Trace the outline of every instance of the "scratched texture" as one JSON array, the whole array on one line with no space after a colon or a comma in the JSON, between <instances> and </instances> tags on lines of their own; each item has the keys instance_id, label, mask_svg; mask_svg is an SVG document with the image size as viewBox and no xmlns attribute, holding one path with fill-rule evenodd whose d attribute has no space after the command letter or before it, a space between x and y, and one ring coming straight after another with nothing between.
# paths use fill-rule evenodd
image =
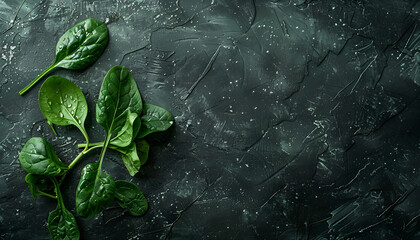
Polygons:
<instances>
[{"instance_id":1,"label":"scratched texture","mask_svg":"<svg viewBox=\"0 0 420 240\"><path fill-rule=\"evenodd\" d=\"M110 41L104 53L96 63L84 71L56 70L52 73L68 78L82 88L89 105L87 128L94 141L102 141L105 132L94 120L94 108L103 77L112 66L121 64L132 70L145 102L161 106L172 112L176 120L175 126L167 135L151 137L150 160L135 177L130 178L117 154L108 151L104 164L105 171L120 179L131 180L141 188L150 203L150 210L142 217L132 217L113 205L103 213L90 219L76 217L83 239L420 239L420 158L420 19L420 2L413 0L332 0L328 1L312 0L112 0L98 1L56 0L34 1L0 0L0 222L0 239L48 239L47 216L55 207L54 201L41 197L34 201L24 180L25 174L18 161L19 152L27 140L34 136L43 136L52 143L61 159L68 163L78 154L76 145L84 140L74 127L57 127L58 137L53 135L39 109L37 95L40 83L23 98L16 93L53 62L56 42L66 29L91 16L109 24ZM85 164L97 161L99 153L92 153L67 177L63 190L66 204L75 215L74 196L81 169Z\"/></svg>"}]
</instances>

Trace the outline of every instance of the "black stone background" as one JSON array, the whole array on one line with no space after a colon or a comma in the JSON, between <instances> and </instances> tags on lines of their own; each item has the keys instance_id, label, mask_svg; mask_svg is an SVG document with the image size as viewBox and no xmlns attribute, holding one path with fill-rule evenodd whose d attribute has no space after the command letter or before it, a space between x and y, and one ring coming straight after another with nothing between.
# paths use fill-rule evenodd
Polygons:
<instances>
[{"instance_id":1,"label":"black stone background","mask_svg":"<svg viewBox=\"0 0 420 240\"><path fill-rule=\"evenodd\" d=\"M57 39L69 28L90 16L108 23L110 41L103 55L95 64L83 71L57 69L52 74L69 78L82 89L90 106L86 126L93 141L102 141L105 132L95 121L94 108L103 78L108 70L115 65L122 64L131 70L145 101L166 108L175 116L176 124L167 135L149 138L152 145L149 161L135 177L130 177L117 154L109 151L104 162L104 169L116 178L130 180L139 186L149 200L150 210L142 217L133 217L114 206L90 220L77 217L82 239L412 239L420 239L419 139L420 101L420 2L412 0L277 0L116 0L94 1L60 0L0 0L0 190L0 239L49 239L46 223L48 213L56 207L54 201L41 197L34 201L24 180L25 173L18 162L19 152L27 140L36 135L50 140L62 160L68 163L77 155L77 143L83 142L83 137L75 127L57 127L59 136L55 137L43 117L38 106L37 94L41 83L23 97L16 93L53 62ZM82 166L98 160L98 152L90 155L71 173L63 187L66 205L75 215L74 196ZM188 90L202 75L204 76L186 99Z\"/></svg>"}]
</instances>

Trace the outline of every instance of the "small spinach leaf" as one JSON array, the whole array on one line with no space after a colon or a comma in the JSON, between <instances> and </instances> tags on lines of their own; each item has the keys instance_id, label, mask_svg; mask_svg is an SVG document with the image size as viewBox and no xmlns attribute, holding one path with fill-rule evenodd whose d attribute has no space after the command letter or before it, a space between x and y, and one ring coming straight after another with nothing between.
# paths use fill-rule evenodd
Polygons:
<instances>
[{"instance_id":1,"label":"small spinach leaf","mask_svg":"<svg viewBox=\"0 0 420 240\"><path fill-rule=\"evenodd\" d=\"M78 229L76 221L74 217L66 208L64 204L62 196L59 188L59 184L57 182L54 178L52 180L54 184L57 197L58 204L56 209L50 213L48 220L48 228L51 236L53 240L72 239L79 239L80 237L79 229Z\"/></svg>"},{"instance_id":2,"label":"small spinach leaf","mask_svg":"<svg viewBox=\"0 0 420 240\"><path fill-rule=\"evenodd\" d=\"M124 147L120 147L112 145L109 145L109 148L116 150L120 152L122 160L130 175L133 176L138 172L141 166L141 162L137 153L136 146L134 142L129 145L130 146Z\"/></svg>"},{"instance_id":3,"label":"small spinach leaf","mask_svg":"<svg viewBox=\"0 0 420 240\"><path fill-rule=\"evenodd\" d=\"M115 146L121 147L125 147L129 145L137 134L140 128L141 122L139 118L138 117L137 113L131 113L131 111L128 111L127 118L125 124L113 139L111 139L110 143Z\"/></svg>"},{"instance_id":4,"label":"small spinach leaf","mask_svg":"<svg viewBox=\"0 0 420 240\"><path fill-rule=\"evenodd\" d=\"M104 79L100 92L96 107L96 119L99 124L104 127L108 135L112 135L118 132L124 126L127 116L128 110L139 115L142 113L142 100L135 81L128 69L122 66L115 66L109 70ZM105 147L107 144L105 141Z\"/></svg>"},{"instance_id":5,"label":"small spinach leaf","mask_svg":"<svg viewBox=\"0 0 420 240\"><path fill-rule=\"evenodd\" d=\"M115 195L118 200L119 205L126 210L131 214L135 216L139 216L144 214L148 208L148 204L147 200L139 189L135 184L125 181L118 180L120 181L116 181L116 190Z\"/></svg>"},{"instance_id":6,"label":"small spinach leaf","mask_svg":"<svg viewBox=\"0 0 420 240\"><path fill-rule=\"evenodd\" d=\"M137 153L138 153L140 159L141 165L144 165L146 162L148 158L148 155L150 146L148 142L146 140L142 139L142 140L136 142Z\"/></svg>"},{"instance_id":7,"label":"small spinach leaf","mask_svg":"<svg viewBox=\"0 0 420 240\"><path fill-rule=\"evenodd\" d=\"M90 217L99 213L106 209L113 200L114 199L115 183L112 177L101 170L99 162L94 164L88 164L83 168L80 181L77 187L76 192L76 206L77 214L81 217L85 218Z\"/></svg>"},{"instance_id":8,"label":"small spinach leaf","mask_svg":"<svg viewBox=\"0 0 420 240\"><path fill-rule=\"evenodd\" d=\"M65 208L60 206L60 203L55 210L50 213L48 220L48 227L52 240L73 239L79 239L80 237L79 229L78 229L76 221L73 215Z\"/></svg>"},{"instance_id":9,"label":"small spinach leaf","mask_svg":"<svg viewBox=\"0 0 420 240\"><path fill-rule=\"evenodd\" d=\"M40 193L40 191L44 192L48 191L52 191L54 189L54 185L52 183L50 179L43 177L45 176L36 175L29 173L28 173L25 178L25 180L27 183L30 189L32 195L35 200Z\"/></svg>"},{"instance_id":10,"label":"small spinach leaf","mask_svg":"<svg viewBox=\"0 0 420 240\"><path fill-rule=\"evenodd\" d=\"M50 177L59 175L63 171L69 168L59 159L50 143L46 140L40 137L33 137L27 141L22 150L19 157L20 162L23 168L29 173Z\"/></svg>"},{"instance_id":11,"label":"small spinach leaf","mask_svg":"<svg viewBox=\"0 0 420 240\"><path fill-rule=\"evenodd\" d=\"M45 75L56 67L61 67L67 69L83 69L94 63L100 56L104 50L108 42L108 30L106 25L100 21L95 19L89 18L77 24L62 35L58 41L56 48L56 58L53 64L43 72L18 94L23 95Z\"/></svg>"},{"instance_id":12,"label":"small spinach leaf","mask_svg":"<svg viewBox=\"0 0 420 240\"><path fill-rule=\"evenodd\" d=\"M64 126L69 125L76 125L87 139L87 134L84 125L88 110L87 103L83 94L79 87L67 79L59 76L50 76L43 84L39 93L39 104L42 112L48 122L55 124Z\"/></svg>"},{"instance_id":13,"label":"small spinach leaf","mask_svg":"<svg viewBox=\"0 0 420 240\"><path fill-rule=\"evenodd\" d=\"M174 119L171 113L164 109L160 107L153 105L149 104L145 104L143 109L143 113L141 117L141 127L139 132L137 138L142 138L151 133L156 132L161 132L167 130L174 123Z\"/></svg>"}]
</instances>

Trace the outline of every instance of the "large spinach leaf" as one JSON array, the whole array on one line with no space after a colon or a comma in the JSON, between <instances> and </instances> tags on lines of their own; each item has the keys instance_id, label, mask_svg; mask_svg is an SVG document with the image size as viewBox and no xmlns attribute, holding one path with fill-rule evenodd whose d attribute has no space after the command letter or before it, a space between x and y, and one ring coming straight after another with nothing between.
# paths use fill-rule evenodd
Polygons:
<instances>
[{"instance_id":1,"label":"large spinach leaf","mask_svg":"<svg viewBox=\"0 0 420 240\"><path fill-rule=\"evenodd\" d=\"M101 170L100 163L93 164L88 164L83 168L80 181L77 187L76 192L76 206L77 214L81 217L87 218L97 214L105 210L108 206L114 199L115 183L112 177Z\"/></svg>"},{"instance_id":2,"label":"large spinach leaf","mask_svg":"<svg viewBox=\"0 0 420 240\"><path fill-rule=\"evenodd\" d=\"M106 75L102 84L96 108L96 120L106 131L107 135L111 135L117 133L123 127L127 117L128 111L129 109L133 113L140 115L142 111L142 100L135 81L128 69L122 66L116 66L111 68Z\"/></svg>"},{"instance_id":3,"label":"large spinach leaf","mask_svg":"<svg viewBox=\"0 0 420 240\"><path fill-rule=\"evenodd\" d=\"M142 138L151 133L156 132L161 132L167 130L174 123L174 119L171 113L164 109L160 107L150 104L145 104L143 109L143 113L141 117L141 127L139 132L137 138Z\"/></svg>"},{"instance_id":4,"label":"large spinach leaf","mask_svg":"<svg viewBox=\"0 0 420 240\"><path fill-rule=\"evenodd\" d=\"M19 157L20 162L23 168L29 173L50 177L59 175L63 171L69 168L59 159L50 143L46 140L40 137L33 137L27 141L22 150Z\"/></svg>"},{"instance_id":5,"label":"large spinach leaf","mask_svg":"<svg viewBox=\"0 0 420 240\"><path fill-rule=\"evenodd\" d=\"M97 60L104 50L108 42L108 30L106 25L100 21L95 19L89 18L77 24L62 35L58 41L56 48L56 58L53 64L43 72L27 86L18 93L22 95L40 80L45 75L56 67L60 67L68 69L82 69L87 67Z\"/></svg>"},{"instance_id":6,"label":"large spinach leaf","mask_svg":"<svg viewBox=\"0 0 420 240\"><path fill-rule=\"evenodd\" d=\"M148 204L147 200L139 189L135 184L125 181L116 181L116 190L115 195L118 200L119 205L126 210L131 214L135 216L139 216L144 214L148 208Z\"/></svg>"},{"instance_id":7,"label":"large spinach leaf","mask_svg":"<svg viewBox=\"0 0 420 240\"><path fill-rule=\"evenodd\" d=\"M88 142L88 137L84 125L88 110L87 103L83 94L79 87L67 79L59 76L50 76L43 84L39 93L39 104L42 112L49 123L65 126L66 125L75 125L83 134Z\"/></svg>"}]
</instances>

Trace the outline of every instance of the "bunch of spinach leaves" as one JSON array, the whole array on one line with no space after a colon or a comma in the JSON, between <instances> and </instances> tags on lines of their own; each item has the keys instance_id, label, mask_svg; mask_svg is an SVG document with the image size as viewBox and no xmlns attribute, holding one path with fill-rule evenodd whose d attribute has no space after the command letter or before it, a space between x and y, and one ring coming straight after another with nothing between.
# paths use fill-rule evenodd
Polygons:
<instances>
[{"instance_id":1,"label":"bunch of spinach leaves","mask_svg":"<svg viewBox=\"0 0 420 240\"><path fill-rule=\"evenodd\" d=\"M57 200L57 208L49 214L48 227L52 239L79 239L80 235L75 218L65 207L60 188L68 172L89 152L95 149L101 149L99 160L95 163L86 165L82 171L75 198L77 215L86 218L96 215L104 210L115 200L124 209L134 216L139 216L147 212L148 204L146 198L135 184L126 181L116 180L104 171L102 166L107 148L118 151L130 175L134 176L139 170L142 165L146 163L150 146L144 138L151 133L165 131L174 123L174 118L169 112L162 108L149 104L143 104L141 96L136 83L129 70L122 66L115 66L109 70L103 81L96 107L96 120L106 131L104 142L90 143L88 134L84 126L88 111L88 106L85 98L79 87L65 78L57 76L50 76L43 84L39 92L39 104L42 112L55 134L54 124L62 126L73 125L79 129L85 138L86 142L77 146L84 149L68 165L61 161L48 141L40 137L34 137L28 140L20 153L19 160L27 174L25 179L34 198L40 195L52 198ZM104 24L94 19L87 19L65 33L57 46L57 58L54 64L47 71L58 66L70 69L78 69L86 66L94 62L102 52L108 40L108 32ZM45 74L41 74L37 79L26 88L19 93L22 94Z\"/></svg>"}]
</instances>

